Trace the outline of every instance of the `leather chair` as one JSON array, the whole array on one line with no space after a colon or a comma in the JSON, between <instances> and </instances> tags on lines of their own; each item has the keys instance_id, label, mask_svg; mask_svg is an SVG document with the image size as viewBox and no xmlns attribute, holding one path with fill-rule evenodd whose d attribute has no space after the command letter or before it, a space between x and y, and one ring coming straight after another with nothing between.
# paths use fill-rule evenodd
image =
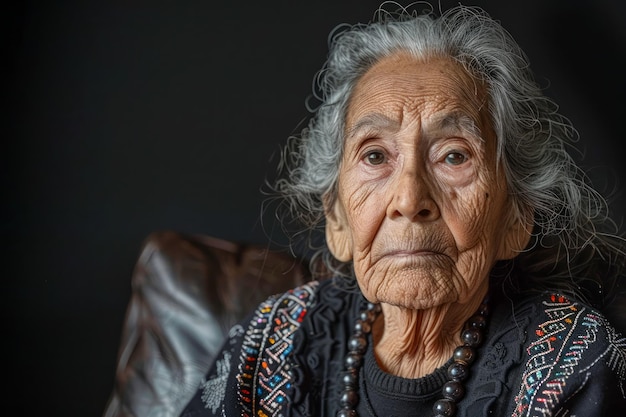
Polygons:
<instances>
[{"instance_id":1,"label":"leather chair","mask_svg":"<svg viewBox=\"0 0 626 417\"><path fill-rule=\"evenodd\" d=\"M144 242L132 276L132 293L123 328L113 390L103 417L163 417L178 416L195 391L219 350L230 328L269 295L283 292L308 280L310 276L306 263L287 254L263 246L243 244L200 235L186 235L170 231L152 233Z\"/></svg>"}]
</instances>

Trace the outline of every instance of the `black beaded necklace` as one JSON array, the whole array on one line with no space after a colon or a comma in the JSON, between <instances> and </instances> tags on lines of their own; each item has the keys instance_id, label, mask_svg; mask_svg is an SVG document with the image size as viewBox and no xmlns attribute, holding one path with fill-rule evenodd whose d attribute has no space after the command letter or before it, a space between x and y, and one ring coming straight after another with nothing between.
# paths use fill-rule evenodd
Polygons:
<instances>
[{"instance_id":1,"label":"black beaded necklace","mask_svg":"<svg viewBox=\"0 0 626 417\"><path fill-rule=\"evenodd\" d=\"M447 374L450 380L443 385L442 392L443 398L436 401L433 407L434 417L450 417L456 415L456 404L465 394L465 388L463 382L469 375L469 368L476 358L476 350L483 340L483 333L487 324L487 316L489 311L487 298L485 298L476 313L466 322L461 334L463 344L455 349L453 355L453 363L448 367ZM373 323L381 311L380 305L368 303L366 310L361 312L355 323L353 336L348 340L348 353L345 359L345 369L342 375L342 384L344 388L339 400L341 408L335 417L357 417L356 406L359 400L358 390L359 378L359 371L363 362L363 356L367 348L368 338Z\"/></svg>"}]
</instances>

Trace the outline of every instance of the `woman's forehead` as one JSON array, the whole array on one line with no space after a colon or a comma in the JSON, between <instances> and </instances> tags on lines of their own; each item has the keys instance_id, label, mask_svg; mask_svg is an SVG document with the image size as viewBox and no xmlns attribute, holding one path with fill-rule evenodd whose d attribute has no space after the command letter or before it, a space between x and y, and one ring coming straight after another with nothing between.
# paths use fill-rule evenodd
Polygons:
<instances>
[{"instance_id":1,"label":"woman's forehead","mask_svg":"<svg viewBox=\"0 0 626 417\"><path fill-rule=\"evenodd\" d=\"M476 133L488 127L483 125L491 119L485 116L488 109L486 88L466 71L460 64L448 58L421 59L402 53L383 58L366 72L357 83L348 104L345 123L345 133L347 138L364 127L391 127L395 124L400 125L407 118L418 119L434 128L443 128L456 127Z\"/></svg>"}]
</instances>

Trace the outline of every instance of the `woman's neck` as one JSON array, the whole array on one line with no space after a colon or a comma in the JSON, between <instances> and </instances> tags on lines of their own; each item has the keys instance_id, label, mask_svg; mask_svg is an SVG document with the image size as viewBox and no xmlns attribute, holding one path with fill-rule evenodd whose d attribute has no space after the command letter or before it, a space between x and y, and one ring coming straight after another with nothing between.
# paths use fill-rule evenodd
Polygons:
<instances>
[{"instance_id":1,"label":"woman's neck","mask_svg":"<svg viewBox=\"0 0 626 417\"><path fill-rule=\"evenodd\" d=\"M378 363L382 370L388 373L405 378L418 378L431 373L451 359L454 349L461 344L460 333L466 321L475 313L486 294L486 289L472 298L470 302L463 304L456 303L439 306L426 310L411 310L386 304L382 304L382 313L373 325L374 352Z\"/></svg>"}]
</instances>

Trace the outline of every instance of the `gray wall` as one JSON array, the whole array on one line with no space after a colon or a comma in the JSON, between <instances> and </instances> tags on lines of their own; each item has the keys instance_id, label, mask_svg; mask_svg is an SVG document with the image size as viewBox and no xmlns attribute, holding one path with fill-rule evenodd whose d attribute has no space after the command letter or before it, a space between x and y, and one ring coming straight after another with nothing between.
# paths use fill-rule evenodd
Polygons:
<instances>
[{"instance_id":1,"label":"gray wall","mask_svg":"<svg viewBox=\"0 0 626 417\"><path fill-rule=\"evenodd\" d=\"M267 232L261 225L261 187L272 155L306 115L304 100L310 91L312 77L324 59L328 31L339 23L369 20L378 1L315 1L285 7L277 2L187 2L43 2L25 1L4 17L9 60L7 127L1 168L5 200L1 231L8 272L3 273L7 330L2 341L9 351L9 401L21 409L21 415L100 416L111 389L122 322L130 292L129 279L141 242L152 231L166 229L207 234L230 239L260 242L282 238L269 220ZM625 84L621 63L626 44L624 5L617 0L589 2L523 0L509 1L474 1L503 22L526 49L542 84L580 131L594 178L603 186L625 188L615 182L625 178L622 152ZM614 201L616 211L623 213L626 199L622 192Z\"/></svg>"}]
</instances>

